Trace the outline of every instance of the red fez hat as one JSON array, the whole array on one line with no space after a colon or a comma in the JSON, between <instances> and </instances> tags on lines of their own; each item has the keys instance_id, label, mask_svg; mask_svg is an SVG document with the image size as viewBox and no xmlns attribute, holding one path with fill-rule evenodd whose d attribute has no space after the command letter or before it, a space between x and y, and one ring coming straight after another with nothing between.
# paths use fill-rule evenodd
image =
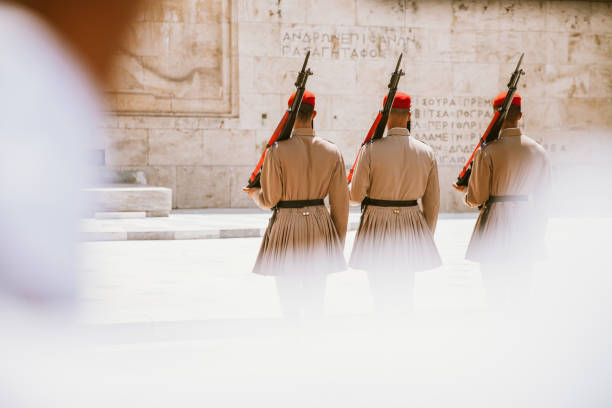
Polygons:
<instances>
[{"instance_id":1,"label":"red fez hat","mask_svg":"<svg viewBox=\"0 0 612 408\"><path fill-rule=\"evenodd\" d=\"M502 105L505 98L507 94L507 92L503 92L498 95L495 98L493 102L493 106L494 108L499 107ZM521 106L521 96L517 93L515 93L513 99L511 103L511 105Z\"/></svg>"},{"instance_id":2,"label":"red fez hat","mask_svg":"<svg viewBox=\"0 0 612 408\"><path fill-rule=\"evenodd\" d=\"M313 106L314 108L315 104L315 96L312 92L305 90L302 99L302 103L309 104ZM295 91L290 97L288 101L288 106L291 106L295 98Z\"/></svg>"},{"instance_id":3,"label":"red fez hat","mask_svg":"<svg viewBox=\"0 0 612 408\"><path fill-rule=\"evenodd\" d=\"M392 106L392 108L405 109L410 109L411 103L411 99L409 95L401 92L397 92L394 99ZM383 107L387 100L387 96L385 96L383 102Z\"/></svg>"}]
</instances>

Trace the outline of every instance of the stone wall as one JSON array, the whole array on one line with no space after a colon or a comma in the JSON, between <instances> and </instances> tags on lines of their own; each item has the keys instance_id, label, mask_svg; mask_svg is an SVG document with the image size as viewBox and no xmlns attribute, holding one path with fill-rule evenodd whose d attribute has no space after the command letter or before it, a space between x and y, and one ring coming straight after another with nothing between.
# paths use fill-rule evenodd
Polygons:
<instances>
[{"instance_id":1,"label":"stone wall","mask_svg":"<svg viewBox=\"0 0 612 408\"><path fill-rule=\"evenodd\" d=\"M521 52L525 52L525 72L519 89L524 101L523 129L546 147L553 159L556 177L559 182L591 162L607 163L612 139L612 3L593 1L524 1L292 0L151 0L132 29L131 41L117 63L116 86L107 93L112 112L103 124L107 128L106 163L112 168L145 170L150 184L173 188L175 208L253 206L241 189L280 117L306 50L312 50L310 88L317 96L318 115L314 123L319 135L339 145L348 167L378 110L397 56L403 51L405 75L399 89L413 95L413 135L435 147L440 164L443 211L465 211L459 196L450 186L491 117L490 99L503 89Z\"/></svg>"}]
</instances>

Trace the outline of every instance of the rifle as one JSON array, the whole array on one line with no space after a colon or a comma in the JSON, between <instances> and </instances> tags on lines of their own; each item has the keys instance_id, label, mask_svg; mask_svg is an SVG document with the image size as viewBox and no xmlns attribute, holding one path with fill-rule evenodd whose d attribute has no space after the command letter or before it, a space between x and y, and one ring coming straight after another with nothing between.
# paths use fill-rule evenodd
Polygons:
<instances>
[{"instance_id":1,"label":"rifle","mask_svg":"<svg viewBox=\"0 0 612 408\"><path fill-rule=\"evenodd\" d=\"M467 186L471 175L473 162L476 152L487 144L495 140L499 137L500 131L503 124L517 88L518 83L520 76L526 74L520 67L525 53L522 53L515 69L511 76L508 86L508 90L503 103L499 108L495 110L494 115L491 121L467 162L460 173L455 184L455 187Z\"/></svg>"},{"instance_id":2,"label":"rifle","mask_svg":"<svg viewBox=\"0 0 612 408\"><path fill-rule=\"evenodd\" d=\"M248 188L261 187L260 181L261 173L266 153L271 146L276 142L288 139L291 135L302 100L305 89L308 76L313 74L311 70L307 66L310 54L308 50L301 70L298 74L295 84L296 88L296 93L291 106L287 109L266 146L257 165L249 178L247 185Z\"/></svg>"},{"instance_id":3,"label":"rifle","mask_svg":"<svg viewBox=\"0 0 612 408\"><path fill-rule=\"evenodd\" d=\"M365 145L383 136L387 123L389 115L395 96L400 78L405 75L404 71L400 69L400 65L403 54L400 54L396 66L395 71L391 74L391 78L388 86L389 90L383 109L379 112L359 149L357 156L348 176L348 183L350 183L361 152Z\"/></svg>"}]
</instances>

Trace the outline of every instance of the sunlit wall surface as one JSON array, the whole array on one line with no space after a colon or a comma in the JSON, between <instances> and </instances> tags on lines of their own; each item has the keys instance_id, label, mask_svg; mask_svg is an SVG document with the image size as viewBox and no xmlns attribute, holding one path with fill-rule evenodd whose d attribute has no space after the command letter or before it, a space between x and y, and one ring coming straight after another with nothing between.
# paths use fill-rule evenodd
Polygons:
<instances>
[{"instance_id":1,"label":"sunlit wall surface","mask_svg":"<svg viewBox=\"0 0 612 408\"><path fill-rule=\"evenodd\" d=\"M376 116L397 56L403 51L405 75L399 89L413 95L413 135L435 148L440 166L443 213L466 210L450 186L491 117L490 100L504 89L521 52L525 52L525 72L518 89L524 100L523 131L543 144L552 157L561 198L571 194L592 197L599 189L583 179L601 171L595 166L608 162L611 121L612 10L609 1L380 1L376 0L212 1L185 0L150 2L133 25L131 37L116 66L116 85L107 93L112 112L103 123L110 130L106 146L108 167L145 170L150 183L173 188L175 208L253 206L239 190L280 118L307 49L312 51L311 66L314 73L307 86L318 96L316 126L319 135L339 145L347 164L353 162L358 146ZM579 184L567 189L568 180L577 175ZM206 180L206 189L197 189Z\"/></svg>"}]
</instances>

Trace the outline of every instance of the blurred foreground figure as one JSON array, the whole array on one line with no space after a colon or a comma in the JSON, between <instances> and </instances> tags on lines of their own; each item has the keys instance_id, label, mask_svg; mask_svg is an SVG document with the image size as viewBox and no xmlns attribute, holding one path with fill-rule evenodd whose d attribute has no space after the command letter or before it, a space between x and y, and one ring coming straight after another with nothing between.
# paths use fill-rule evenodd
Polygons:
<instances>
[{"instance_id":1,"label":"blurred foreground figure","mask_svg":"<svg viewBox=\"0 0 612 408\"><path fill-rule=\"evenodd\" d=\"M76 242L78 238L78 220L86 208L81 196L81 189L90 180L86 165L88 149L99 125L98 115L101 110L95 83L105 81L120 37L129 22L138 1L100 0L88 1L27 0L0 4L0 153L0 226L0 297L14 298L35 304L72 305L76 294Z\"/></svg>"},{"instance_id":2,"label":"blurred foreground figure","mask_svg":"<svg viewBox=\"0 0 612 408\"><path fill-rule=\"evenodd\" d=\"M546 209L551 187L551 169L549 159L544 149L532 139L523 134L517 125L522 116L520 95L515 94L498 139L488 144L476 153L474 164L465 199L469 206L481 208L465 258L481 263L481 271L489 305L497 311L516 312L511 306L519 306L528 291L534 262L545 257L544 238L546 226ZM506 95L505 91L494 98L493 107L498 109Z\"/></svg>"},{"instance_id":3,"label":"blurred foreground figure","mask_svg":"<svg viewBox=\"0 0 612 408\"><path fill-rule=\"evenodd\" d=\"M316 136L312 126L315 115L315 94L305 91L291 138L276 143L267 151L261 175L261 188L244 188L259 207L274 211L262 243L258 257L253 271L258 274L275 276L280 300L285 316L290 318L313 317L323 315L326 275L346 269L343 250L348 220L348 189L343 158L336 146ZM325 208L323 199L329 195L330 212ZM295 93L287 103L291 107Z\"/></svg>"},{"instance_id":4,"label":"blurred foreground figure","mask_svg":"<svg viewBox=\"0 0 612 408\"><path fill-rule=\"evenodd\" d=\"M359 158L350 189L351 202L362 204L362 216L349 263L352 268L367 270L375 308L379 312L406 312L411 308L415 271L434 268L441 265L441 260L433 238L438 216L440 192L436 159L432 148L411 137L407 125L410 120L410 98L407 94L397 93L394 100L387 125L387 136L366 145ZM423 210L417 205L420 198Z\"/></svg>"}]
</instances>

